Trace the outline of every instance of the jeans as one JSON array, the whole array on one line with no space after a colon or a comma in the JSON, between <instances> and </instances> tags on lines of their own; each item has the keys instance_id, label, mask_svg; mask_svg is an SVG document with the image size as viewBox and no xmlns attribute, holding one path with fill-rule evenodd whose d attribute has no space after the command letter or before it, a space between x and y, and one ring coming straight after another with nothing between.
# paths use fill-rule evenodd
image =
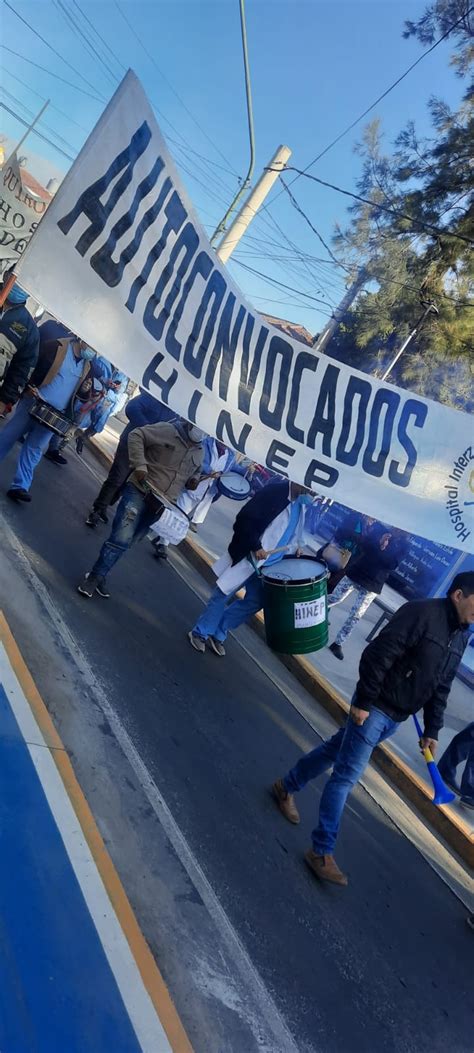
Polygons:
<instances>
[{"instance_id":1,"label":"jeans","mask_svg":"<svg viewBox=\"0 0 474 1053\"><path fill-rule=\"evenodd\" d=\"M130 482L125 488L114 518L110 537L103 545L96 561L90 572L91 577L101 578L106 577L114 565L130 548L134 544L143 538L157 517L157 513L148 506L145 496Z\"/></svg>"},{"instance_id":2,"label":"jeans","mask_svg":"<svg viewBox=\"0 0 474 1053\"><path fill-rule=\"evenodd\" d=\"M129 424L124 430L119 441L111 468L92 506L96 512L103 511L105 512L108 506L114 504L120 495L122 488L130 473L130 467L128 451L128 436L133 427Z\"/></svg>"},{"instance_id":3,"label":"jeans","mask_svg":"<svg viewBox=\"0 0 474 1053\"><path fill-rule=\"evenodd\" d=\"M342 645L352 632L357 622L361 619L377 594L355 584L345 575L336 586L328 598L328 606L331 607L341 602L354 591L355 593L355 598L348 615L337 635L334 642L337 644Z\"/></svg>"},{"instance_id":4,"label":"jeans","mask_svg":"<svg viewBox=\"0 0 474 1053\"><path fill-rule=\"evenodd\" d=\"M20 438L26 436L17 462L16 472L11 485L11 489L21 489L29 491L36 467L51 441L51 430L36 421L31 417L29 412L34 402L34 398L30 396L23 396L18 402L12 415L0 433L0 461L2 461Z\"/></svg>"},{"instance_id":5,"label":"jeans","mask_svg":"<svg viewBox=\"0 0 474 1053\"><path fill-rule=\"evenodd\" d=\"M311 832L314 851L319 855L332 854L336 843L340 822L348 794L361 777L368 763L373 750L377 745L393 735L399 724L377 708L372 708L364 724L360 726L355 724L349 716L345 727L338 730L335 735L301 758L296 765L282 780L288 793L293 793L302 789L307 783L332 767L333 771L324 788L320 803L318 826Z\"/></svg>"},{"instance_id":6,"label":"jeans","mask_svg":"<svg viewBox=\"0 0 474 1053\"><path fill-rule=\"evenodd\" d=\"M225 641L228 632L245 622L263 606L263 589L260 578L257 574L253 574L245 583L245 596L241 599L234 599L229 603L230 596L225 595L217 586L214 590L206 607L197 622L192 631L205 640L210 636L221 642Z\"/></svg>"},{"instance_id":7,"label":"jeans","mask_svg":"<svg viewBox=\"0 0 474 1053\"><path fill-rule=\"evenodd\" d=\"M474 721L454 737L440 759L438 766L440 773L445 780L452 783L456 783L456 769L464 760L466 762L460 785L462 796L474 799Z\"/></svg>"}]
</instances>

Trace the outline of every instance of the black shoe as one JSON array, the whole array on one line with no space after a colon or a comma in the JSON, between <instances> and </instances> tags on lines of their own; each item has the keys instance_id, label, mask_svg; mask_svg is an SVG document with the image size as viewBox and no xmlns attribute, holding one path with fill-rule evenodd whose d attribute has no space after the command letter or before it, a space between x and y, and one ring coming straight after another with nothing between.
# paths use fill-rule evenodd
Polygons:
<instances>
[{"instance_id":1,"label":"black shoe","mask_svg":"<svg viewBox=\"0 0 474 1053\"><path fill-rule=\"evenodd\" d=\"M60 454L59 450L52 450L54 451L47 450L44 455L44 457L59 466L67 465L68 462L66 458Z\"/></svg>"},{"instance_id":2,"label":"black shoe","mask_svg":"<svg viewBox=\"0 0 474 1053\"><path fill-rule=\"evenodd\" d=\"M156 544L155 542L153 546L154 548L154 554L156 559L160 559L167 560L168 558L168 551L167 547L162 543Z\"/></svg>"},{"instance_id":3,"label":"black shoe","mask_svg":"<svg viewBox=\"0 0 474 1053\"><path fill-rule=\"evenodd\" d=\"M103 598L110 598L110 593L108 590L106 579L105 577L101 577L97 579L96 592Z\"/></svg>"},{"instance_id":4,"label":"black shoe","mask_svg":"<svg viewBox=\"0 0 474 1053\"><path fill-rule=\"evenodd\" d=\"M86 525L93 529L94 529L99 521L99 517L98 512L92 511L88 516L85 522Z\"/></svg>"},{"instance_id":5,"label":"black shoe","mask_svg":"<svg viewBox=\"0 0 474 1053\"><path fill-rule=\"evenodd\" d=\"M329 650L332 652L334 656L340 660L344 659L343 651L341 645L335 642L329 646Z\"/></svg>"},{"instance_id":6,"label":"black shoe","mask_svg":"<svg viewBox=\"0 0 474 1053\"><path fill-rule=\"evenodd\" d=\"M77 591L82 595L88 598L92 598L96 590L98 583L98 579L94 577L87 573L84 578L77 587Z\"/></svg>"},{"instance_id":7,"label":"black shoe","mask_svg":"<svg viewBox=\"0 0 474 1053\"><path fill-rule=\"evenodd\" d=\"M109 519L105 511L103 510L98 510L96 514L102 523L103 521L104 525L109 523Z\"/></svg>"},{"instance_id":8,"label":"black shoe","mask_svg":"<svg viewBox=\"0 0 474 1053\"><path fill-rule=\"evenodd\" d=\"M472 809L474 809L474 796L461 796L460 801L461 804L465 807Z\"/></svg>"},{"instance_id":9,"label":"black shoe","mask_svg":"<svg viewBox=\"0 0 474 1053\"><path fill-rule=\"evenodd\" d=\"M17 503L21 502L28 503L32 500L31 496L28 492L21 488L10 488L7 492L6 496Z\"/></svg>"}]
</instances>

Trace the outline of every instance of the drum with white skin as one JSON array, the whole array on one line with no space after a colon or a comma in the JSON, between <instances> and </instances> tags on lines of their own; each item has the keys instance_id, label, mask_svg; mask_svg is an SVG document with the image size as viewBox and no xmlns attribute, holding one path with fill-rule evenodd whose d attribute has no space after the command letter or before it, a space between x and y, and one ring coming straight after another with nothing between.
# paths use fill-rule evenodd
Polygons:
<instances>
[{"instance_id":1,"label":"drum with white skin","mask_svg":"<svg viewBox=\"0 0 474 1053\"><path fill-rule=\"evenodd\" d=\"M236 501L246 501L250 495L251 489L250 484L246 477L232 471L222 473L217 482L217 487L220 494Z\"/></svg>"},{"instance_id":2,"label":"drum with white skin","mask_svg":"<svg viewBox=\"0 0 474 1053\"><path fill-rule=\"evenodd\" d=\"M263 584L265 625L267 642L272 649L280 653L297 655L312 653L326 646L328 641L327 584L328 573L326 565L311 556L294 557L289 555L276 563L262 567L260 572Z\"/></svg>"}]
</instances>

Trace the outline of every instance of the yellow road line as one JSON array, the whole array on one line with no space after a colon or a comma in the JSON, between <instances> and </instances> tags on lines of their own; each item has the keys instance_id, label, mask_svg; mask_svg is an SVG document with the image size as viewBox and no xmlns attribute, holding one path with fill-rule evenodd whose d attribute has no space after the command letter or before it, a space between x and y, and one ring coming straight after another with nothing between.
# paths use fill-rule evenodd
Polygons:
<instances>
[{"instance_id":1,"label":"yellow road line","mask_svg":"<svg viewBox=\"0 0 474 1053\"><path fill-rule=\"evenodd\" d=\"M193 1053L192 1047L177 1012L166 985L141 930L115 867L108 853L91 811L76 777L68 755L41 696L25 663L3 613L0 610L0 640L4 646L15 674L48 746L70 799L104 885L130 948L145 987L168 1038L174 1053Z\"/></svg>"}]
</instances>

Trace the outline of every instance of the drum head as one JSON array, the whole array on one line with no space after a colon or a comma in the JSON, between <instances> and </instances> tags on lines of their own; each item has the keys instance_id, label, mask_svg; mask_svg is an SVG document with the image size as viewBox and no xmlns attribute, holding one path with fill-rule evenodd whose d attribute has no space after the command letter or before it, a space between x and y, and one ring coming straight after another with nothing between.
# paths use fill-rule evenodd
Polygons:
<instances>
[{"instance_id":1,"label":"drum head","mask_svg":"<svg viewBox=\"0 0 474 1053\"><path fill-rule=\"evenodd\" d=\"M250 495L250 483L245 477L235 472L230 471L222 474L218 480L218 489L224 495L236 500L244 500Z\"/></svg>"},{"instance_id":2,"label":"drum head","mask_svg":"<svg viewBox=\"0 0 474 1053\"><path fill-rule=\"evenodd\" d=\"M289 556L274 564L267 567L263 566L261 572L265 580L281 584L293 583L294 584L306 584L320 579L327 576L327 571L326 566L314 557L306 556L298 558Z\"/></svg>"}]
</instances>

